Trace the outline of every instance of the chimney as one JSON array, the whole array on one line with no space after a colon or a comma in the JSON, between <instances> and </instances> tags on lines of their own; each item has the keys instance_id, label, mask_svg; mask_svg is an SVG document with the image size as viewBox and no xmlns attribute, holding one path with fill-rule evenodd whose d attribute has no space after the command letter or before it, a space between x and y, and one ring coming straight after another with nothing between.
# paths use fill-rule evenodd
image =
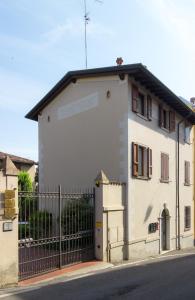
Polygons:
<instances>
[{"instance_id":1,"label":"chimney","mask_svg":"<svg viewBox=\"0 0 195 300\"><path fill-rule=\"evenodd\" d=\"M193 98L190 98L190 102L191 102L193 108L195 109L195 97L191 97Z\"/></svg>"},{"instance_id":2,"label":"chimney","mask_svg":"<svg viewBox=\"0 0 195 300\"><path fill-rule=\"evenodd\" d=\"M116 60L117 66L119 66L123 64L123 60L122 57L118 57Z\"/></svg>"}]
</instances>

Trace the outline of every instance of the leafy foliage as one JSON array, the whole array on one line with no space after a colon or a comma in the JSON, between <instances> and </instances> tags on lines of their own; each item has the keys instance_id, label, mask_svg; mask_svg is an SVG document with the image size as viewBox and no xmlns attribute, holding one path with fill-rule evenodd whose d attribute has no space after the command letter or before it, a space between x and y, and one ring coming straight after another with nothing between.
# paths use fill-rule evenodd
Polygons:
<instances>
[{"instance_id":1,"label":"leafy foliage","mask_svg":"<svg viewBox=\"0 0 195 300\"><path fill-rule=\"evenodd\" d=\"M19 191L32 191L32 181L29 174L27 174L29 173L25 171L21 171L18 176L18 185Z\"/></svg>"},{"instance_id":2,"label":"leafy foliage","mask_svg":"<svg viewBox=\"0 0 195 300\"><path fill-rule=\"evenodd\" d=\"M83 198L76 200L77 199L69 200L64 205L61 216L62 231L64 235L73 234L82 231L88 230L93 228L93 207L90 202L90 198Z\"/></svg>"},{"instance_id":3,"label":"leafy foliage","mask_svg":"<svg viewBox=\"0 0 195 300\"><path fill-rule=\"evenodd\" d=\"M31 215L29 216L29 220L23 224L19 224L19 235L20 239L31 238L35 239L34 240L43 238L48 237L50 236L52 229L52 214L46 211L36 211Z\"/></svg>"}]
</instances>

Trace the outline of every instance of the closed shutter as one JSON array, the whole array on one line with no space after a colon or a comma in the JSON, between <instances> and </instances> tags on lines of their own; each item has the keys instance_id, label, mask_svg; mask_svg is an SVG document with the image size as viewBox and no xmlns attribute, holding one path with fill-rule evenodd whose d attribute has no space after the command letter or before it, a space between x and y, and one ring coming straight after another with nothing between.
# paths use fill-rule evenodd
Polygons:
<instances>
[{"instance_id":1,"label":"closed shutter","mask_svg":"<svg viewBox=\"0 0 195 300\"><path fill-rule=\"evenodd\" d=\"M164 127L163 114L163 108L160 104L159 109L159 125L160 127Z\"/></svg>"},{"instance_id":2,"label":"closed shutter","mask_svg":"<svg viewBox=\"0 0 195 300\"><path fill-rule=\"evenodd\" d=\"M164 168L165 170L164 157L164 153L161 153L161 180L164 180L165 175L165 171Z\"/></svg>"},{"instance_id":3,"label":"closed shutter","mask_svg":"<svg viewBox=\"0 0 195 300\"><path fill-rule=\"evenodd\" d=\"M176 123L175 120L175 112L171 111L169 113L169 130L172 132L176 131L175 130Z\"/></svg>"},{"instance_id":4,"label":"closed shutter","mask_svg":"<svg viewBox=\"0 0 195 300\"><path fill-rule=\"evenodd\" d=\"M161 154L161 180L163 181L167 181L165 182L169 181L169 158L168 154L162 153Z\"/></svg>"},{"instance_id":5,"label":"closed shutter","mask_svg":"<svg viewBox=\"0 0 195 300\"><path fill-rule=\"evenodd\" d=\"M137 113L138 111L138 99L139 93L138 95L138 90L137 86L133 85L132 86L132 111Z\"/></svg>"},{"instance_id":6,"label":"closed shutter","mask_svg":"<svg viewBox=\"0 0 195 300\"><path fill-rule=\"evenodd\" d=\"M150 95L147 95L147 116L148 120L152 120L152 99Z\"/></svg>"},{"instance_id":7,"label":"closed shutter","mask_svg":"<svg viewBox=\"0 0 195 300\"><path fill-rule=\"evenodd\" d=\"M151 178L152 176L152 149L148 148L147 150L148 154L148 177Z\"/></svg>"},{"instance_id":8,"label":"closed shutter","mask_svg":"<svg viewBox=\"0 0 195 300\"><path fill-rule=\"evenodd\" d=\"M186 185L190 185L190 162L189 161L185 161L185 183Z\"/></svg>"},{"instance_id":9,"label":"closed shutter","mask_svg":"<svg viewBox=\"0 0 195 300\"><path fill-rule=\"evenodd\" d=\"M184 215L185 219L184 221L185 223L185 229L190 229L191 227L191 207L190 206L186 206L185 209L185 213L184 211L185 217Z\"/></svg>"},{"instance_id":10,"label":"closed shutter","mask_svg":"<svg viewBox=\"0 0 195 300\"><path fill-rule=\"evenodd\" d=\"M132 143L132 175L136 177L138 176L138 144L134 143Z\"/></svg>"}]
</instances>

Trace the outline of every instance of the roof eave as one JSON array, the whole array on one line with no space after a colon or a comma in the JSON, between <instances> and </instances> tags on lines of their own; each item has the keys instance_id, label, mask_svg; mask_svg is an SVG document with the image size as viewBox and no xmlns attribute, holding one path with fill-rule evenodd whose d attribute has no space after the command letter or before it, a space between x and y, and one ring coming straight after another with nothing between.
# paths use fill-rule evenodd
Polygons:
<instances>
[{"instance_id":1,"label":"roof eave","mask_svg":"<svg viewBox=\"0 0 195 300\"><path fill-rule=\"evenodd\" d=\"M107 76L126 74L133 75L142 85L144 80L149 86L153 87L154 93L156 89L157 96L161 98L171 106L177 111L178 106L178 111L183 117L188 119L192 124L195 124L195 114L190 107L186 104L177 96L142 64L132 64L130 65L126 65L110 67L83 70L75 71L68 72L46 95L25 117L34 121L38 121L38 116L43 109L67 86L75 79L82 78L92 77ZM171 99L171 101L167 101L167 99ZM162 94L162 96L158 95Z\"/></svg>"}]
</instances>

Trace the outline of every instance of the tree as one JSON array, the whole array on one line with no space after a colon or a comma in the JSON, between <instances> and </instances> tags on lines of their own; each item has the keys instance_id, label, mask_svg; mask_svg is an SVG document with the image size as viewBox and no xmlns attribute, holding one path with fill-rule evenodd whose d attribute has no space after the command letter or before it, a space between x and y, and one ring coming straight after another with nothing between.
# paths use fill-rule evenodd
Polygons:
<instances>
[{"instance_id":1,"label":"tree","mask_svg":"<svg viewBox=\"0 0 195 300\"><path fill-rule=\"evenodd\" d=\"M29 174L25 171L21 171L18 176L18 187L19 191L25 191L29 192L32 191L32 187L33 187L31 178L30 178Z\"/></svg>"},{"instance_id":2,"label":"tree","mask_svg":"<svg viewBox=\"0 0 195 300\"><path fill-rule=\"evenodd\" d=\"M32 210L33 204L33 200L32 195L20 195L19 198L19 217L20 221L26 221L29 219L30 213ZM26 171L21 171L18 176L18 190L21 192L31 192L32 190L32 183L31 179L29 175Z\"/></svg>"}]
</instances>

